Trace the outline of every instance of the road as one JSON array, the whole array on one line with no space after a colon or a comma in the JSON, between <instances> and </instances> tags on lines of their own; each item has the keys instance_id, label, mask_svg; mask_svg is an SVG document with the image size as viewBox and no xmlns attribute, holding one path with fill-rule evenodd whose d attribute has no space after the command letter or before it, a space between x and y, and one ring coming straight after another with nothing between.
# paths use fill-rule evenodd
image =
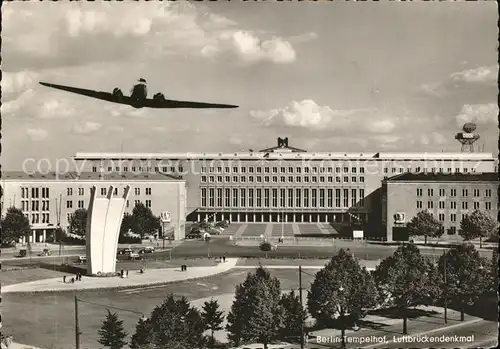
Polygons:
<instances>
[{"instance_id":1,"label":"road","mask_svg":"<svg viewBox=\"0 0 500 349\"><path fill-rule=\"evenodd\" d=\"M96 348L100 347L96 340L98 331L106 314L106 304L122 309L127 309L143 313L147 315L171 293L185 296L190 300L215 296L222 296L226 307L234 294L236 285L242 283L250 269L236 269L226 274L214 276L206 279L159 286L145 286L122 290L83 291L77 293L79 299L103 305L101 306L84 303L79 303L80 323L82 348ZM74 347L74 293L70 292L62 293L32 294L7 294L3 295L2 309L3 331L14 336L15 341L26 344L55 349L65 349ZM282 290L298 289L298 275L297 270L272 270L272 275L279 278ZM137 321L142 316L125 311L116 310L126 330L133 334ZM314 276L304 274L302 279L305 288L309 288Z\"/></svg>"},{"instance_id":2,"label":"road","mask_svg":"<svg viewBox=\"0 0 500 349\"><path fill-rule=\"evenodd\" d=\"M320 246L278 245L278 250L267 252L260 251L259 246L238 246L226 239L220 238L214 238L208 243L201 241L186 241L170 250L159 251L152 254L144 254L145 260L154 259L184 258L203 257L217 257L225 255L227 257L258 258L280 258L286 257L297 258L328 258L335 254L339 251L340 247L335 245L331 246ZM2 259L6 265L13 263L16 265L23 265L33 263L33 261L41 261L59 264L68 263L77 256L86 254L84 248L63 251L63 256L58 256L58 252L53 251L55 255L48 257L31 256L31 262L29 257L19 258L7 257L2 253ZM358 259L371 260L379 260L391 256L398 246L390 246L370 244L362 244L354 242L348 247ZM443 252L442 248L426 247L421 246L420 250L423 255L436 260L436 261ZM488 250L481 250L480 253L483 257L491 258L492 251ZM126 259L126 256L119 256L119 260ZM345 242L341 247L346 248ZM168 245L164 246L168 249Z\"/></svg>"},{"instance_id":3,"label":"road","mask_svg":"<svg viewBox=\"0 0 500 349\"><path fill-rule=\"evenodd\" d=\"M384 348L399 348L403 347L410 348L476 348L486 348L497 347L498 339L498 322L482 320L478 322L460 327L452 327L448 329L439 330L426 335L410 337L406 342L400 340L384 345ZM461 341L455 336L462 337L468 337ZM430 343L431 339L435 342Z\"/></svg>"}]
</instances>

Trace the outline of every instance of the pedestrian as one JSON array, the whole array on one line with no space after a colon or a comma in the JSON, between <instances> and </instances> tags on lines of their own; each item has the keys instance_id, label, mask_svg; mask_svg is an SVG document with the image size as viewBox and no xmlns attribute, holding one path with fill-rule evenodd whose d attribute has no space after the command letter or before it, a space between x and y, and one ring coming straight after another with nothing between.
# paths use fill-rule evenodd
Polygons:
<instances>
[{"instance_id":1,"label":"pedestrian","mask_svg":"<svg viewBox=\"0 0 500 349\"><path fill-rule=\"evenodd\" d=\"M73 276L71 279L71 283L74 284L75 280L75 279Z\"/></svg>"},{"instance_id":2,"label":"pedestrian","mask_svg":"<svg viewBox=\"0 0 500 349\"><path fill-rule=\"evenodd\" d=\"M224 254L223 259L224 264L226 261L226 257Z\"/></svg>"},{"instance_id":3,"label":"pedestrian","mask_svg":"<svg viewBox=\"0 0 500 349\"><path fill-rule=\"evenodd\" d=\"M63 278L63 283L66 283L66 275L64 275Z\"/></svg>"},{"instance_id":4,"label":"pedestrian","mask_svg":"<svg viewBox=\"0 0 500 349\"><path fill-rule=\"evenodd\" d=\"M126 277L128 277L129 272L127 268L126 273Z\"/></svg>"}]
</instances>

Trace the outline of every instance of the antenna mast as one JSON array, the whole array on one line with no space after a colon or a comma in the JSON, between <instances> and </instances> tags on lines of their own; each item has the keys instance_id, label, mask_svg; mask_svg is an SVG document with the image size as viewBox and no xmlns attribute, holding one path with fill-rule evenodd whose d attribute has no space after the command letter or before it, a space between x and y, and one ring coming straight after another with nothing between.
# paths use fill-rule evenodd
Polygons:
<instances>
[{"instance_id":1,"label":"antenna mast","mask_svg":"<svg viewBox=\"0 0 500 349\"><path fill-rule=\"evenodd\" d=\"M467 123L463 125L462 132L456 134L455 139L461 143L461 152L469 151L470 153L474 152L474 143L480 139L480 135L474 132L476 129L476 124L472 123Z\"/></svg>"}]
</instances>

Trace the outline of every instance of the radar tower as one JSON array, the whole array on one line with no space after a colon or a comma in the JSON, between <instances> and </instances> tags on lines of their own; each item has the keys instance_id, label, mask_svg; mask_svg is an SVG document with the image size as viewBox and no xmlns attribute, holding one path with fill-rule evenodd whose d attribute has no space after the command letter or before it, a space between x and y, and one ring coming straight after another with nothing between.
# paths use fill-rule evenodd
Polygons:
<instances>
[{"instance_id":1,"label":"radar tower","mask_svg":"<svg viewBox=\"0 0 500 349\"><path fill-rule=\"evenodd\" d=\"M472 123L467 123L463 125L462 132L456 134L455 139L461 143L461 152L474 152L474 143L480 139L480 135L474 132L476 129L476 124Z\"/></svg>"}]
</instances>

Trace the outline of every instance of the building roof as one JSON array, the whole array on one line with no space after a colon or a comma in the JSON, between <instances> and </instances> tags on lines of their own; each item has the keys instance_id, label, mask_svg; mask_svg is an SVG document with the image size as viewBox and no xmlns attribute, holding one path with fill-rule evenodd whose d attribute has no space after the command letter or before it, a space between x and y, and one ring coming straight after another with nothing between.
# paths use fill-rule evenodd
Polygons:
<instances>
[{"instance_id":1,"label":"building roof","mask_svg":"<svg viewBox=\"0 0 500 349\"><path fill-rule=\"evenodd\" d=\"M401 182L405 181L426 182L432 181L441 182L447 181L458 182L499 182L499 174L495 172L489 172L487 173L453 173L449 174L443 173L405 173L394 176L387 179L384 181L391 182Z\"/></svg>"},{"instance_id":2,"label":"building roof","mask_svg":"<svg viewBox=\"0 0 500 349\"><path fill-rule=\"evenodd\" d=\"M319 152L311 153L307 152L291 151L286 152L273 150L275 148L270 148L257 152L212 153L102 153L90 153L78 152L74 158L77 161L87 160L91 161L108 160L154 160L158 161L167 160L214 160L218 159L223 160L231 159L238 160L342 160L352 160L397 161L422 161L445 160L475 160L494 161L493 153L351 153L329 152Z\"/></svg>"},{"instance_id":3,"label":"building roof","mask_svg":"<svg viewBox=\"0 0 500 349\"><path fill-rule=\"evenodd\" d=\"M182 178L168 174L160 173L134 173L130 172L112 173L84 172L79 175L75 172L59 173L53 172L47 173L37 172L35 173L19 171L2 171L1 176L1 180L16 180L33 181L37 180L42 181L48 181L52 180L57 181L73 181L77 180L92 181L174 181L182 180Z\"/></svg>"},{"instance_id":4,"label":"building roof","mask_svg":"<svg viewBox=\"0 0 500 349\"><path fill-rule=\"evenodd\" d=\"M139 160L154 160L158 161L167 160L269 160L353 160L368 160L372 159L376 161L417 161L426 160L430 161L435 160L494 160L493 153L458 153L460 152L446 153L442 152L430 153L425 152L421 153L391 153L369 152L364 153L330 152L308 152L305 150L290 146L288 137L283 138L277 138L277 146L267 148L257 151L250 149L246 152L191 152L169 153L96 153L78 152L74 158L77 161L87 160L91 161L110 160L122 160L126 161Z\"/></svg>"}]
</instances>

